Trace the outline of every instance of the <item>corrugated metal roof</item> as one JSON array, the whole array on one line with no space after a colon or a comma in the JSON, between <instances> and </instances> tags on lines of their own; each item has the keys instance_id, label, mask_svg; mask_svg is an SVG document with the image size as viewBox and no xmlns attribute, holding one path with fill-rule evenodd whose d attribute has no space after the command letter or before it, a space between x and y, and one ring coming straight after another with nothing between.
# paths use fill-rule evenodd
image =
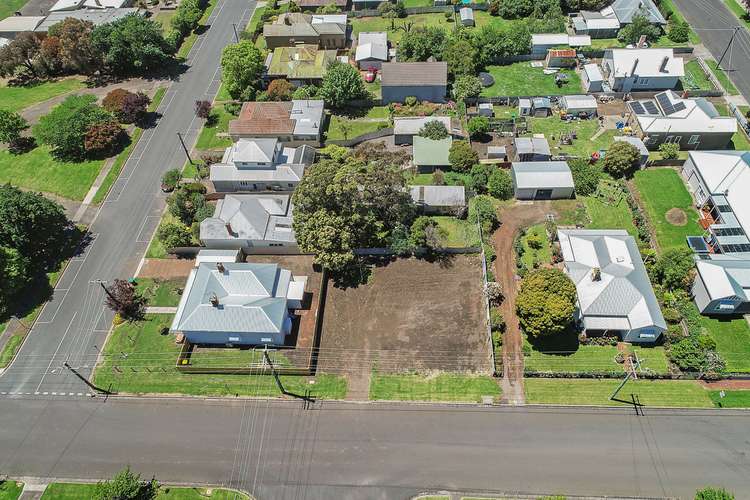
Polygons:
<instances>
[{"instance_id":1,"label":"corrugated metal roof","mask_svg":"<svg viewBox=\"0 0 750 500\"><path fill-rule=\"evenodd\" d=\"M572 174L567 163L563 161L531 161L529 162L513 162L511 167L516 188L522 189L539 188L573 188L574 184Z\"/></svg>"}]
</instances>

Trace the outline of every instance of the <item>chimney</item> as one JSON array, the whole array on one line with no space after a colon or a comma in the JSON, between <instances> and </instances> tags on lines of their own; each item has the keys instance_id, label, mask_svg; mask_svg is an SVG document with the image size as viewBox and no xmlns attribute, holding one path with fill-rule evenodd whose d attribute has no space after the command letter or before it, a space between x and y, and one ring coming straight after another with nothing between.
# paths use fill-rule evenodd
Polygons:
<instances>
[{"instance_id":1,"label":"chimney","mask_svg":"<svg viewBox=\"0 0 750 500\"><path fill-rule=\"evenodd\" d=\"M226 269L222 262L217 262L216 265L217 269L220 273L224 273Z\"/></svg>"},{"instance_id":2,"label":"chimney","mask_svg":"<svg viewBox=\"0 0 750 500\"><path fill-rule=\"evenodd\" d=\"M659 69L659 71L663 73L666 71L666 67L669 61L669 56L665 56L663 59Z\"/></svg>"},{"instance_id":3,"label":"chimney","mask_svg":"<svg viewBox=\"0 0 750 500\"><path fill-rule=\"evenodd\" d=\"M601 281L601 271L599 267L596 267L592 269L592 281L596 282Z\"/></svg>"},{"instance_id":4,"label":"chimney","mask_svg":"<svg viewBox=\"0 0 750 500\"><path fill-rule=\"evenodd\" d=\"M210 302L213 307L218 307L219 305L219 300L216 294L214 292L210 298Z\"/></svg>"},{"instance_id":5,"label":"chimney","mask_svg":"<svg viewBox=\"0 0 750 500\"><path fill-rule=\"evenodd\" d=\"M633 63L633 65L631 69L630 76L634 76L640 59L636 58Z\"/></svg>"}]
</instances>

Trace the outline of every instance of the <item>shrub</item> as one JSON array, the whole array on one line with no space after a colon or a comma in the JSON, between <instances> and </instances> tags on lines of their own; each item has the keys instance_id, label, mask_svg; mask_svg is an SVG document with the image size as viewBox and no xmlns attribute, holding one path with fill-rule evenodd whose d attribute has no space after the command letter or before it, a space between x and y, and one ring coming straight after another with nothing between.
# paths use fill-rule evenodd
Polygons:
<instances>
[{"instance_id":1,"label":"shrub","mask_svg":"<svg viewBox=\"0 0 750 500\"><path fill-rule=\"evenodd\" d=\"M488 192L494 197L503 200L507 200L513 197L513 188L511 176L506 170L500 169L495 169L489 178L488 183Z\"/></svg>"},{"instance_id":2,"label":"shrub","mask_svg":"<svg viewBox=\"0 0 750 500\"><path fill-rule=\"evenodd\" d=\"M665 289L670 290L682 289L687 290L690 284L691 278L691 272L694 267L694 260L692 251L688 248L677 247L679 248L671 248L663 252L656 261L651 268L652 273L654 280L661 284Z\"/></svg>"},{"instance_id":3,"label":"shrub","mask_svg":"<svg viewBox=\"0 0 750 500\"><path fill-rule=\"evenodd\" d=\"M278 79L271 81L266 92L269 101L286 101L291 100L295 88L291 83L284 79Z\"/></svg>"},{"instance_id":4,"label":"shrub","mask_svg":"<svg viewBox=\"0 0 750 500\"><path fill-rule=\"evenodd\" d=\"M134 320L141 319L145 312L145 299L138 294L133 284L125 280L119 279L115 279L112 284L107 286L107 293L105 297L105 302L110 309L122 318L129 320Z\"/></svg>"},{"instance_id":5,"label":"shrub","mask_svg":"<svg viewBox=\"0 0 750 500\"><path fill-rule=\"evenodd\" d=\"M440 169L436 169L433 174L432 179L433 184L436 185L440 186L441 185L445 185L445 179L443 171Z\"/></svg>"},{"instance_id":6,"label":"shrub","mask_svg":"<svg viewBox=\"0 0 750 500\"><path fill-rule=\"evenodd\" d=\"M460 140L452 142L449 152L449 161L454 170L461 172L469 172L473 165L478 164L479 158L478 153L471 148L470 144L467 141Z\"/></svg>"},{"instance_id":7,"label":"shrub","mask_svg":"<svg viewBox=\"0 0 750 500\"><path fill-rule=\"evenodd\" d=\"M657 40L661 35L661 28L651 24L647 18L641 15L635 15L630 24L629 24L619 30L617 37L620 42L628 44L634 44L638 42L641 36L645 36L647 41L651 43Z\"/></svg>"},{"instance_id":8,"label":"shrub","mask_svg":"<svg viewBox=\"0 0 750 500\"><path fill-rule=\"evenodd\" d=\"M412 107L416 105L417 103L418 102L416 97L414 96L407 96L405 99L405 105L408 106Z\"/></svg>"},{"instance_id":9,"label":"shrub","mask_svg":"<svg viewBox=\"0 0 750 500\"><path fill-rule=\"evenodd\" d=\"M102 101L102 107L108 111L114 114L121 123L133 123L142 118L145 113L150 102L149 96L141 92L134 93L121 88L117 88L109 92Z\"/></svg>"},{"instance_id":10,"label":"shrub","mask_svg":"<svg viewBox=\"0 0 750 500\"><path fill-rule=\"evenodd\" d=\"M241 110L241 104L239 103L232 102L228 102L224 104L224 111L234 116L239 116L239 114Z\"/></svg>"},{"instance_id":11,"label":"shrub","mask_svg":"<svg viewBox=\"0 0 750 500\"><path fill-rule=\"evenodd\" d=\"M177 186L181 178L181 174L180 170L176 169L172 169L164 173L161 180L162 188L169 191L174 190Z\"/></svg>"},{"instance_id":12,"label":"shrub","mask_svg":"<svg viewBox=\"0 0 750 500\"><path fill-rule=\"evenodd\" d=\"M449 133L445 126L441 121L435 120L431 120L424 125L419 132L419 136L435 140L440 140L445 138L449 136Z\"/></svg>"},{"instance_id":13,"label":"shrub","mask_svg":"<svg viewBox=\"0 0 750 500\"><path fill-rule=\"evenodd\" d=\"M633 171L637 169L640 164L640 152L635 146L627 142L619 141L611 144L606 153L603 164L604 170L616 178L630 175Z\"/></svg>"},{"instance_id":14,"label":"shrub","mask_svg":"<svg viewBox=\"0 0 750 500\"><path fill-rule=\"evenodd\" d=\"M489 14L492 16L497 16L499 15L500 5L500 0L493 0L489 3L488 10Z\"/></svg>"},{"instance_id":15,"label":"shrub","mask_svg":"<svg viewBox=\"0 0 750 500\"><path fill-rule=\"evenodd\" d=\"M294 99L299 99L303 100L308 99L312 99L317 97L319 90L315 85L305 85L307 86L302 86L294 90L292 97Z\"/></svg>"},{"instance_id":16,"label":"shrub","mask_svg":"<svg viewBox=\"0 0 750 500\"><path fill-rule=\"evenodd\" d=\"M91 155L98 155L107 154L113 151L120 145L125 133L120 124L113 120L92 124L84 136L84 148L87 153Z\"/></svg>"},{"instance_id":17,"label":"shrub","mask_svg":"<svg viewBox=\"0 0 750 500\"><path fill-rule=\"evenodd\" d=\"M531 249L538 250L542 248L544 244L544 241L541 236L535 234L531 234L526 237L526 243Z\"/></svg>"},{"instance_id":18,"label":"shrub","mask_svg":"<svg viewBox=\"0 0 750 500\"><path fill-rule=\"evenodd\" d=\"M489 118L482 116L475 116L468 121L467 128L468 131L472 137L477 137L486 135L489 132L490 128Z\"/></svg>"},{"instance_id":19,"label":"shrub","mask_svg":"<svg viewBox=\"0 0 750 500\"><path fill-rule=\"evenodd\" d=\"M192 246L192 234L189 228L184 224L173 222L168 222L160 225L156 236L165 247L170 248Z\"/></svg>"},{"instance_id":20,"label":"shrub","mask_svg":"<svg viewBox=\"0 0 750 500\"><path fill-rule=\"evenodd\" d=\"M576 194L580 196L589 196L595 193L602 175L601 167L597 163L591 164L586 159L576 159L569 162L569 164L573 178Z\"/></svg>"},{"instance_id":21,"label":"shrub","mask_svg":"<svg viewBox=\"0 0 750 500\"><path fill-rule=\"evenodd\" d=\"M497 282L493 281L488 281L484 287L484 293L491 305L498 305L502 302L503 298L503 292L501 284Z\"/></svg>"},{"instance_id":22,"label":"shrub","mask_svg":"<svg viewBox=\"0 0 750 500\"><path fill-rule=\"evenodd\" d=\"M432 250L441 248L443 239L447 236L445 230L440 227L435 219L424 216L419 216L413 223L410 229L410 239L411 245L415 248L423 247Z\"/></svg>"},{"instance_id":23,"label":"shrub","mask_svg":"<svg viewBox=\"0 0 750 500\"><path fill-rule=\"evenodd\" d=\"M735 496L731 493L723 488L707 487L697 491L695 495L695 500L734 500Z\"/></svg>"},{"instance_id":24,"label":"shrub","mask_svg":"<svg viewBox=\"0 0 750 500\"><path fill-rule=\"evenodd\" d=\"M467 98L474 97L478 97L483 89L481 81L478 77L471 75L463 75L456 78L452 88L452 92L455 99L459 101L462 101Z\"/></svg>"},{"instance_id":25,"label":"shrub","mask_svg":"<svg viewBox=\"0 0 750 500\"><path fill-rule=\"evenodd\" d=\"M496 209L492 198L485 195L479 195L474 197L469 201L468 220L473 223L481 224L483 232L488 233L495 229L499 222Z\"/></svg>"},{"instance_id":26,"label":"shrub","mask_svg":"<svg viewBox=\"0 0 750 500\"><path fill-rule=\"evenodd\" d=\"M667 35L670 40L676 43L683 43L689 41L690 28L687 22L683 21L676 21L670 23Z\"/></svg>"},{"instance_id":27,"label":"shrub","mask_svg":"<svg viewBox=\"0 0 750 500\"><path fill-rule=\"evenodd\" d=\"M506 323L502 314L497 308L491 308L490 313L490 327L493 332L504 332L506 327ZM500 335L496 341L494 334L493 336L493 342L496 348L502 346L502 336Z\"/></svg>"},{"instance_id":28,"label":"shrub","mask_svg":"<svg viewBox=\"0 0 750 500\"><path fill-rule=\"evenodd\" d=\"M0 109L0 142L8 143L10 152L18 151L17 147L21 141L21 133L25 130L29 128L28 122L19 114L15 112L3 109Z\"/></svg>"},{"instance_id":29,"label":"shrub","mask_svg":"<svg viewBox=\"0 0 750 500\"><path fill-rule=\"evenodd\" d=\"M205 119L209 119L211 115L212 107L211 102L204 100L195 100L195 113L198 118Z\"/></svg>"},{"instance_id":30,"label":"shrub","mask_svg":"<svg viewBox=\"0 0 750 500\"><path fill-rule=\"evenodd\" d=\"M680 149L679 144L673 143L662 143L659 147L659 151L661 154L663 159L678 159Z\"/></svg>"},{"instance_id":31,"label":"shrub","mask_svg":"<svg viewBox=\"0 0 750 500\"><path fill-rule=\"evenodd\" d=\"M576 290L575 286L568 276L558 269L538 269L528 273L522 283L516 301L516 307L521 326L527 334L537 336L558 334L563 332L572 324L576 303Z\"/></svg>"}]
</instances>

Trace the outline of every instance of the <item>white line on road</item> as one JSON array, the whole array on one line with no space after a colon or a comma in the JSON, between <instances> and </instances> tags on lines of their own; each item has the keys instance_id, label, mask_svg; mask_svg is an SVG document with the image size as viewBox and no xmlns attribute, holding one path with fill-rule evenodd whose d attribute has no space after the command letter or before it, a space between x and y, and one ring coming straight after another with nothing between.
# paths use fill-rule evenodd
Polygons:
<instances>
[{"instance_id":1,"label":"white line on road","mask_svg":"<svg viewBox=\"0 0 750 500\"><path fill-rule=\"evenodd\" d=\"M42 384L47 373L50 369L61 346L66 338L71 326L77 315L79 311L76 311L71 319L69 324L65 331L63 336L48 365L47 369L41 379L36 389L38 391Z\"/></svg>"}]
</instances>

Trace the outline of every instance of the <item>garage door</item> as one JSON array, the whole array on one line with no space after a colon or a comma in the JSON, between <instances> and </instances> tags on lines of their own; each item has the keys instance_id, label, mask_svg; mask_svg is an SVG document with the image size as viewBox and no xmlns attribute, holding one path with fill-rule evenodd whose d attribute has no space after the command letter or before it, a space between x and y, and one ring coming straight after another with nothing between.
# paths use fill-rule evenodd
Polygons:
<instances>
[{"instance_id":1,"label":"garage door","mask_svg":"<svg viewBox=\"0 0 750 500\"><path fill-rule=\"evenodd\" d=\"M552 194L553 190L551 189L537 189L534 198L536 200L549 200L552 198Z\"/></svg>"}]
</instances>

